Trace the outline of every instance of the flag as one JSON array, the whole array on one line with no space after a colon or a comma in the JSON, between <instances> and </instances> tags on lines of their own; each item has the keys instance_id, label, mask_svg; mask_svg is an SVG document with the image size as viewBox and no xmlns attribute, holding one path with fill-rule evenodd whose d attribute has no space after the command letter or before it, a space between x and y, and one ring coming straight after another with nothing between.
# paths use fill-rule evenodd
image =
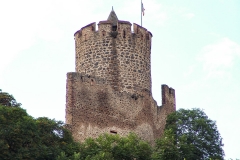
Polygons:
<instances>
[{"instance_id":1,"label":"flag","mask_svg":"<svg viewBox=\"0 0 240 160\"><path fill-rule=\"evenodd\" d=\"M145 10L142 2L142 13L144 17L144 12Z\"/></svg>"}]
</instances>

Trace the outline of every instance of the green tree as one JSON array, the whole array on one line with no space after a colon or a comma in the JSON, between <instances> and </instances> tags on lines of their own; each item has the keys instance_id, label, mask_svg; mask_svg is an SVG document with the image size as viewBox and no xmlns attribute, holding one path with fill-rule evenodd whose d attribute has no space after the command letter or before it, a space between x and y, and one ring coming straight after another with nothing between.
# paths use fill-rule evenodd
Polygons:
<instances>
[{"instance_id":1,"label":"green tree","mask_svg":"<svg viewBox=\"0 0 240 160\"><path fill-rule=\"evenodd\" d=\"M101 135L97 138L95 139L91 138L87 138L83 143L81 143L80 149L78 153L75 153L75 157L73 156L68 157L68 156L63 153L59 155L57 160L124 160L135 160L133 159L140 160L147 160L151 159L152 149L150 145L146 142L142 141L141 139L136 136L136 134L130 133L128 136L124 137L120 137L119 135L105 134Z\"/></svg>"},{"instance_id":2,"label":"green tree","mask_svg":"<svg viewBox=\"0 0 240 160\"><path fill-rule=\"evenodd\" d=\"M64 129L62 122L57 121L46 118L41 118L35 119L27 114L25 110L19 107L8 107L0 105L0 159L9 160L15 159L24 160L24 159L31 160L50 160L55 159L61 152L65 152L69 156L74 154L74 152L79 151L79 145L74 142L70 132Z\"/></svg>"},{"instance_id":3,"label":"green tree","mask_svg":"<svg viewBox=\"0 0 240 160\"><path fill-rule=\"evenodd\" d=\"M13 107L20 107L21 105L21 103L17 103L17 102L13 96L6 92L2 92L1 88L0 91L0 105L4 106Z\"/></svg>"},{"instance_id":4,"label":"green tree","mask_svg":"<svg viewBox=\"0 0 240 160\"><path fill-rule=\"evenodd\" d=\"M66 152L61 152L61 153L57 158L56 160L79 160L80 158L80 153L76 153L76 151L72 156L68 157L65 153Z\"/></svg>"},{"instance_id":5,"label":"green tree","mask_svg":"<svg viewBox=\"0 0 240 160\"><path fill-rule=\"evenodd\" d=\"M164 135L159 139L156 140L156 144L154 150L155 150L152 155L152 159L155 160L170 160L168 159L175 160L184 160L182 159L181 159L179 150L177 149L179 148L178 145L175 140L175 136L172 130L170 129L164 131Z\"/></svg>"},{"instance_id":6,"label":"green tree","mask_svg":"<svg viewBox=\"0 0 240 160\"><path fill-rule=\"evenodd\" d=\"M218 130L215 122L209 119L205 113L199 109L195 109L189 110L181 109L169 115L166 123L164 135L158 140L157 140L155 153L153 154L155 159L163 159L161 160L170 159L176 159L197 160L195 159L202 160L208 159L217 160L215 159L222 160L224 155L222 139Z\"/></svg>"}]
</instances>

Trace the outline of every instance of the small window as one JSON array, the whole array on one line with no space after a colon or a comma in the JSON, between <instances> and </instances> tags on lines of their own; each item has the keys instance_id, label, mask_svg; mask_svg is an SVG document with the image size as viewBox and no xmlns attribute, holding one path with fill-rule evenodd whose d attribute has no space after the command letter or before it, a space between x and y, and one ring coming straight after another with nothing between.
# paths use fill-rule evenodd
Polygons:
<instances>
[{"instance_id":1,"label":"small window","mask_svg":"<svg viewBox=\"0 0 240 160\"><path fill-rule=\"evenodd\" d=\"M115 25L113 26L112 27L112 31L117 31L117 26Z\"/></svg>"},{"instance_id":2,"label":"small window","mask_svg":"<svg viewBox=\"0 0 240 160\"><path fill-rule=\"evenodd\" d=\"M117 131L115 130L110 130L110 133L117 134Z\"/></svg>"},{"instance_id":3,"label":"small window","mask_svg":"<svg viewBox=\"0 0 240 160\"><path fill-rule=\"evenodd\" d=\"M106 35L106 31L103 30L102 32L102 36L105 36Z\"/></svg>"},{"instance_id":4,"label":"small window","mask_svg":"<svg viewBox=\"0 0 240 160\"><path fill-rule=\"evenodd\" d=\"M127 31L123 30L123 38L126 38L126 32Z\"/></svg>"}]
</instances>

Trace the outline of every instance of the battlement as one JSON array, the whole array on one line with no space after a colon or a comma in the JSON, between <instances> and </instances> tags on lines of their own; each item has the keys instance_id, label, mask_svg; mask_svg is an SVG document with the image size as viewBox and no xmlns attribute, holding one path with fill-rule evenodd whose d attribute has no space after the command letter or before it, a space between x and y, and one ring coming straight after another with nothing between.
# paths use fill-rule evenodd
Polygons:
<instances>
[{"instance_id":1,"label":"battlement","mask_svg":"<svg viewBox=\"0 0 240 160\"><path fill-rule=\"evenodd\" d=\"M75 39L80 38L80 40L81 42L86 41L92 38L96 38L99 37L103 39L107 39L105 38L110 37L114 34L112 33L115 32L117 33L116 39L117 36L121 38L132 37L132 38L136 37L141 39L139 40L142 40L151 41L152 35L152 33L145 28L135 23L133 23L133 30L131 30L131 28L132 24L130 22L126 21L118 20L116 26L114 25L109 21L100 21L98 24L98 30L96 30L96 22L91 23L83 27L74 34Z\"/></svg>"}]
</instances>

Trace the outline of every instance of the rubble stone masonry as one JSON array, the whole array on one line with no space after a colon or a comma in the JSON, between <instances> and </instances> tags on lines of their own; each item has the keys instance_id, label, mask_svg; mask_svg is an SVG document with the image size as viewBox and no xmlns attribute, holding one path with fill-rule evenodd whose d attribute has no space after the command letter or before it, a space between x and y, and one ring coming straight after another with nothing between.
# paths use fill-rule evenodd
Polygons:
<instances>
[{"instance_id":1,"label":"rubble stone masonry","mask_svg":"<svg viewBox=\"0 0 240 160\"><path fill-rule=\"evenodd\" d=\"M96 137L103 133L108 133L126 135L130 132L134 132L145 140L152 142L157 138L162 135L168 114L176 111L175 98L175 93L174 89L170 88L166 85L162 85L162 106L158 106L152 96L151 89L151 64L150 59L152 34L144 28L136 24L133 24L133 33L131 30L131 23L126 21L121 21L117 20L117 26L109 21L100 21L98 25L98 30L96 30L96 23L92 23L82 28L74 34L76 50L76 72L71 72L67 74L66 111L66 122L67 126L72 132L75 139L81 142L88 137Z\"/></svg>"}]
</instances>

